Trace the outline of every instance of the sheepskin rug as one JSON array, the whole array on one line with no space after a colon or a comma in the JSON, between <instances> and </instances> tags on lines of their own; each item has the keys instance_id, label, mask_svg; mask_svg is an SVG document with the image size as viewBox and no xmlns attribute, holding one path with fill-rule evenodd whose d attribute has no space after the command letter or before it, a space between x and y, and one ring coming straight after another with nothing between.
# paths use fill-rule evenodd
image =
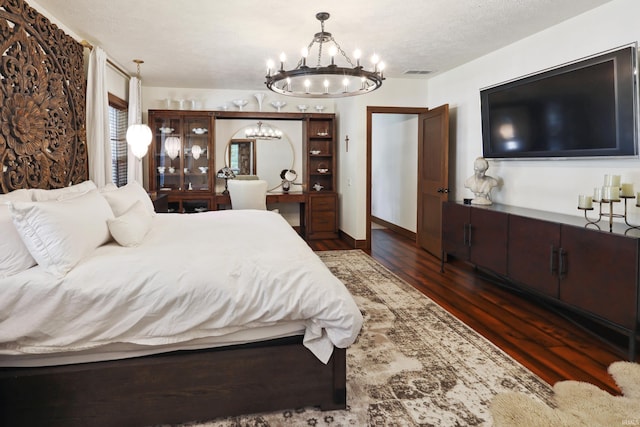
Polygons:
<instances>
[{"instance_id":1,"label":"sheepskin rug","mask_svg":"<svg viewBox=\"0 0 640 427\"><path fill-rule=\"evenodd\" d=\"M608 371L622 391L623 396L614 396L589 383L574 381L560 381L553 386L556 407L552 408L523 394L511 392L501 393L494 397L490 407L496 427L534 427L547 426L572 427L577 426L602 427L633 425L640 426L640 364L620 361L610 365Z\"/></svg>"}]
</instances>

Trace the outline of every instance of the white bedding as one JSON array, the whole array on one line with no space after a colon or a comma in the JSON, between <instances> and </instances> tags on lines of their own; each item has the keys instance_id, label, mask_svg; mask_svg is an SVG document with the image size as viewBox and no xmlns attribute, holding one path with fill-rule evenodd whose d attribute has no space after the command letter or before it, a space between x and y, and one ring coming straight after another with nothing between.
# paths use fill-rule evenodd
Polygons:
<instances>
[{"instance_id":1,"label":"white bedding","mask_svg":"<svg viewBox=\"0 0 640 427\"><path fill-rule=\"evenodd\" d=\"M47 355L95 349L117 343L151 347L187 343L211 337L220 337L247 329L301 321L305 328L304 345L326 364L334 346L345 348L354 342L362 324L362 316L349 292L280 215L267 211L235 210L186 215L166 214L154 216L152 229L139 247L122 247L113 242L102 246L87 255L63 278L57 278L38 266L0 281L0 364L21 355Z\"/></svg>"}]
</instances>

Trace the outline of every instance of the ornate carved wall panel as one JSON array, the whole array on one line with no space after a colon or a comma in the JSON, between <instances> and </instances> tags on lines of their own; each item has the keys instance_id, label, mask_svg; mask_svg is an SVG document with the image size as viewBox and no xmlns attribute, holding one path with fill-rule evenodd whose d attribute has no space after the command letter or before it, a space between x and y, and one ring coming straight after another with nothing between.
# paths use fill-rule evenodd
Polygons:
<instances>
[{"instance_id":1,"label":"ornate carved wall panel","mask_svg":"<svg viewBox=\"0 0 640 427\"><path fill-rule=\"evenodd\" d=\"M85 124L85 102L86 82L83 67L83 47L22 0L0 0L0 115L0 163L2 170L0 185L0 194L21 188L59 188L88 179L88 167Z\"/></svg>"}]
</instances>

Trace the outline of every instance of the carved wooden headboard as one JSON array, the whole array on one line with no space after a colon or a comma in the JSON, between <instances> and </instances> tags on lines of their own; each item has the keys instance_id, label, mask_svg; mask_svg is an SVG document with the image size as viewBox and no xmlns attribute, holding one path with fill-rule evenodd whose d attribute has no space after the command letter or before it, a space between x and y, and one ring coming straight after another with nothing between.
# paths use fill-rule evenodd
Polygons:
<instances>
[{"instance_id":1,"label":"carved wooden headboard","mask_svg":"<svg viewBox=\"0 0 640 427\"><path fill-rule=\"evenodd\" d=\"M0 194L21 188L59 188L88 179L87 152L85 122L85 101L86 83L83 65L84 58L82 45L69 36L22 0L0 0L0 39L2 56L0 62L0 163L1 167Z\"/></svg>"}]
</instances>

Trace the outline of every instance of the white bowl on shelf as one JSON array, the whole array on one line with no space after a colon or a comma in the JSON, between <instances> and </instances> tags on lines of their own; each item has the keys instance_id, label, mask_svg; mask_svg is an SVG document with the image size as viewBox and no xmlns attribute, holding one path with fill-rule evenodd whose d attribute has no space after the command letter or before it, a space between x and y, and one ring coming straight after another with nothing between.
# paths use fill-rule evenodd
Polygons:
<instances>
[{"instance_id":1,"label":"white bowl on shelf","mask_svg":"<svg viewBox=\"0 0 640 427\"><path fill-rule=\"evenodd\" d=\"M159 131L164 134L168 134L173 132L174 130L174 128L166 127L162 127L158 129L160 130Z\"/></svg>"},{"instance_id":2,"label":"white bowl on shelf","mask_svg":"<svg viewBox=\"0 0 640 427\"><path fill-rule=\"evenodd\" d=\"M321 150L312 150L309 152L313 155L319 155L321 152Z\"/></svg>"},{"instance_id":3,"label":"white bowl on shelf","mask_svg":"<svg viewBox=\"0 0 640 427\"><path fill-rule=\"evenodd\" d=\"M328 172L328 169L326 168L318 168L317 170L319 173L324 174Z\"/></svg>"},{"instance_id":4,"label":"white bowl on shelf","mask_svg":"<svg viewBox=\"0 0 640 427\"><path fill-rule=\"evenodd\" d=\"M235 99L237 100L233 100L234 105L236 105L239 109L239 111L243 111L243 107L248 103L248 100L244 99Z\"/></svg>"},{"instance_id":5,"label":"white bowl on shelf","mask_svg":"<svg viewBox=\"0 0 640 427\"><path fill-rule=\"evenodd\" d=\"M288 104L284 101L272 101L271 104L274 108L276 108L278 112L280 112L282 107L286 106Z\"/></svg>"},{"instance_id":6,"label":"white bowl on shelf","mask_svg":"<svg viewBox=\"0 0 640 427\"><path fill-rule=\"evenodd\" d=\"M200 135L204 134L208 132L208 129L204 128L194 128L193 127L192 132L198 135Z\"/></svg>"}]
</instances>

